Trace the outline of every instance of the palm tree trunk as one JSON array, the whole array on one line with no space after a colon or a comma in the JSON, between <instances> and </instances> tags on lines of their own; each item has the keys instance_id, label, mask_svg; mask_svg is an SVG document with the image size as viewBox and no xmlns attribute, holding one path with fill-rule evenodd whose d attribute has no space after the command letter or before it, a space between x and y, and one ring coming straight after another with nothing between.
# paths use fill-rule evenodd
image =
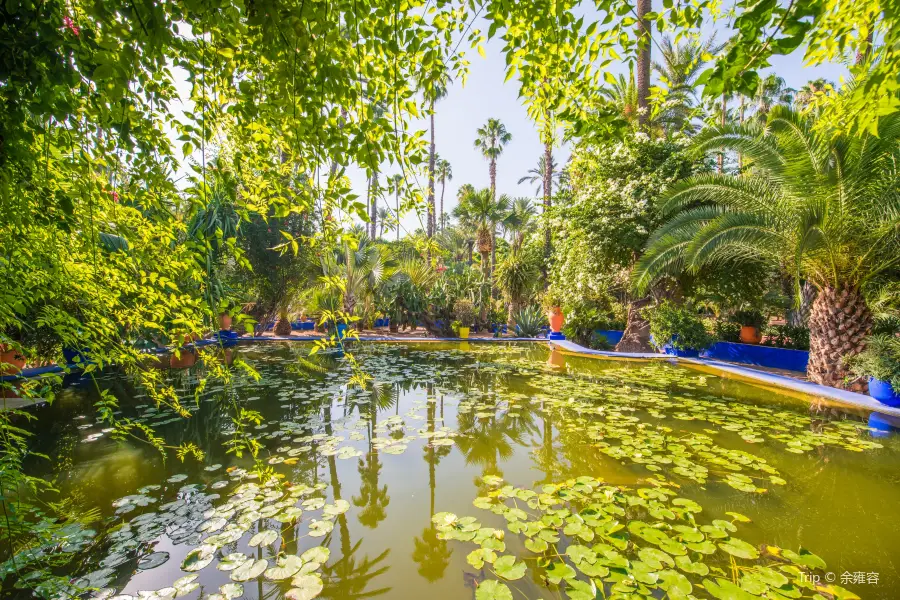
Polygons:
<instances>
[{"instance_id":1,"label":"palm tree trunk","mask_svg":"<svg viewBox=\"0 0 900 600\"><path fill-rule=\"evenodd\" d=\"M491 298L494 299L497 295L497 289L494 283L494 275L496 259L496 227L493 227L491 234L491 247L490 268Z\"/></svg>"},{"instance_id":2,"label":"palm tree trunk","mask_svg":"<svg viewBox=\"0 0 900 600\"><path fill-rule=\"evenodd\" d=\"M849 355L856 355L865 349L866 343L865 339L872 330L872 315L860 291L854 287L846 287L839 289L828 286L821 289L812 307L809 323L810 335L810 351L807 373L810 380L823 385L846 388L858 392L865 392L868 386L864 380L849 380L851 374L842 359Z\"/></svg>"},{"instance_id":3,"label":"palm tree trunk","mask_svg":"<svg viewBox=\"0 0 900 600\"><path fill-rule=\"evenodd\" d=\"M444 228L443 218L444 212L444 201L445 185L446 179L442 177L441 181L442 189L440 199L440 208L438 220L438 227L441 232Z\"/></svg>"},{"instance_id":4,"label":"palm tree trunk","mask_svg":"<svg viewBox=\"0 0 900 600\"><path fill-rule=\"evenodd\" d=\"M727 97L725 92L723 90L722 97L721 112L720 125L724 128L726 124L727 104ZM718 163L717 170L720 174L724 172L724 159L725 155L723 151L718 154Z\"/></svg>"},{"instance_id":5,"label":"palm tree trunk","mask_svg":"<svg viewBox=\"0 0 900 600\"><path fill-rule=\"evenodd\" d=\"M489 165L490 187L492 201L496 201L496 160L493 158L491 158Z\"/></svg>"},{"instance_id":6,"label":"palm tree trunk","mask_svg":"<svg viewBox=\"0 0 900 600\"><path fill-rule=\"evenodd\" d=\"M544 233L544 261L542 261L541 270L545 288L549 285L548 272L548 267L551 255L551 231L549 219L549 212L551 207L552 197L552 136L545 137L544 154L543 193Z\"/></svg>"},{"instance_id":7,"label":"palm tree trunk","mask_svg":"<svg viewBox=\"0 0 900 600\"><path fill-rule=\"evenodd\" d=\"M428 183L428 200L427 235L430 239L434 232L435 184L435 162L436 158L435 145L434 101L432 100L431 104L430 127L430 147L429 160Z\"/></svg>"},{"instance_id":8,"label":"palm tree trunk","mask_svg":"<svg viewBox=\"0 0 900 600\"><path fill-rule=\"evenodd\" d=\"M651 34L648 20L645 16L651 12L651 0L637 0L636 10L640 32L639 47L637 61L637 87L638 121L639 128L643 130L647 128L650 116L649 103L649 97L651 58Z\"/></svg>"},{"instance_id":9,"label":"palm tree trunk","mask_svg":"<svg viewBox=\"0 0 900 600\"><path fill-rule=\"evenodd\" d=\"M396 211L395 215L397 219L396 232L396 239L399 243L400 231L400 214L399 210L400 206L399 201L399 189L397 189L395 193L396 207Z\"/></svg>"},{"instance_id":10,"label":"palm tree trunk","mask_svg":"<svg viewBox=\"0 0 900 600\"><path fill-rule=\"evenodd\" d=\"M371 239L376 239L377 223L377 197L378 177L377 172L373 174L371 188L372 192L371 205L371 213L370 217L371 225Z\"/></svg>"},{"instance_id":11,"label":"palm tree trunk","mask_svg":"<svg viewBox=\"0 0 900 600\"><path fill-rule=\"evenodd\" d=\"M650 344L650 325L646 318L642 315L642 310L649 305L651 301L650 297L635 300L629 303L626 322L626 328L621 339L615 347L615 352L653 352L653 348Z\"/></svg>"},{"instance_id":12,"label":"palm tree trunk","mask_svg":"<svg viewBox=\"0 0 900 600\"><path fill-rule=\"evenodd\" d=\"M745 97L742 93L740 96L739 121L740 125L743 125L745 120ZM743 154L739 152L738 157L738 169L741 173L743 169Z\"/></svg>"}]
</instances>

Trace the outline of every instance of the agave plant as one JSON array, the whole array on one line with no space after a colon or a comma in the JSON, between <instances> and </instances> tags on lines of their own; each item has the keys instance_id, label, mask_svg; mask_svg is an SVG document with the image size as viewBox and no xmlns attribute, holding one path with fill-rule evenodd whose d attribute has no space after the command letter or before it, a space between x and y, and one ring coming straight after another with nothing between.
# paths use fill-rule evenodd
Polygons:
<instances>
[{"instance_id":1,"label":"agave plant","mask_svg":"<svg viewBox=\"0 0 900 600\"><path fill-rule=\"evenodd\" d=\"M810 313L810 357L807 375L815 382L839 388L850 374L840 357L861 352L872 327L872 315L863 292L867 285L900 263L900 197L898 193L900 149L900 115L891 115L880 122L878 136L867 133L851 138L817 129L812 118L780 106L773 108L764 127L755 124L716 126L700 134L693 145L699 153L724 149L740 152L751 166L747 175L709 174L694 176L673 187L662 200L662 210L670 219L652 235L633 275L637 289L645 289L660 276L699 269L705 265L756 260L785 268L798 281L810 281L819 291ZM850 388L861 390L865 384L856 380Z\"/></svg>"},{"instance_id":2,"label":"agave plant","mask_svg":"<svg viewBox=\"0 0 900 600\"><path fill-rule=\"evenodd\" d=\"M522 309L515 313L514 318L517 329L517 333L523 337L536 337L541 334L542 328L547 324L546 313L538 306L531 306Z\"/></svg>"}]
</instances>

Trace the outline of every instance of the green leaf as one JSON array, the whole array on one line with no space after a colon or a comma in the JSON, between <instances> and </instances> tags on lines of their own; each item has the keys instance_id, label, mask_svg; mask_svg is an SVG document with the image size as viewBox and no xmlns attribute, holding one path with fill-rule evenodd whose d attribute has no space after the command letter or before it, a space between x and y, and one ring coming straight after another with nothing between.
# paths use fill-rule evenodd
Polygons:
<instances>
[{"instance_id":1,"label":"green leaf","mask_svg":"<svg viewBox=\"0 0 900 600\"><path fill-rule=\"evenodd\" d=\"M524 562L516 562L516 557L511 555L506 555L498 558L494 562L494 570L501 578L508 580L517 580L523 577L526 571L526 566Z\"/></svg>"},{"instance_id":2,"label":"green leaf","mask_svg":"<svg viewBox=\"0 0 900 600\"><path fill-rule=\"evenodd\" d=\"M475 596L476 600L513 600L513 595L509 588L504 584L496 580L487 580L480 583L476 590Z\"/></svg>"}]
</instances>

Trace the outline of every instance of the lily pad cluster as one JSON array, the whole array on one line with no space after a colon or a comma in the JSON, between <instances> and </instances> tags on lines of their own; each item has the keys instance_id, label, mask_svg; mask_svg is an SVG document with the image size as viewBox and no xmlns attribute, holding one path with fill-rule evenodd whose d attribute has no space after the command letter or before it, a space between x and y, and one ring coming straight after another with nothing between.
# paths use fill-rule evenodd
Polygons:
<instances>
[{"instance_id":1,"label":"lily pad cluster","mask_svg":"<svg viewBox=\"0 0 900 600\"><path fill-rule=\"evenodd\" d=\"M750 521L744 514L727 513L728 519L704 519L699 503L679 496L672 483L654 477L649 487L633 488L613 486L587 476L530 489L507 485L501 478L488 476L485 480L491 491L473 501L475 506L503 518L503 527L487 527L474 517L442 512L432 518L441 539L465 542L477 547L468 554L467 562L479 571L478 600L513 598L512 590L531 585L554 587L571 600L659 598L715 598L720 600L817 598L856 598L854 594L838 586L813 583L824 580L825 561L802 548L798 552L767 545L755 546L737 536L738 523Z\"/></svg>"}]
</instances>

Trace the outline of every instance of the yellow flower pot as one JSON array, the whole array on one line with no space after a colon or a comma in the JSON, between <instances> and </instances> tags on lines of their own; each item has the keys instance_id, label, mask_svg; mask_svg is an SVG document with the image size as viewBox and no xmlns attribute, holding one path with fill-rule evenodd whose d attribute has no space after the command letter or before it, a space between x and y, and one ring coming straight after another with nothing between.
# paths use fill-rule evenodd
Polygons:
<instances>
[{"instance_id":1,"label":"yellow flower pot","mask_svg":"<svg viewBox=\"0 0 900 600\"><path fill-rule=\"evenodd\" d=\"M469 327L459 327L459 338L464 339L468 339L469 335L470 329Z\"/></svg>"}]
</instances>

